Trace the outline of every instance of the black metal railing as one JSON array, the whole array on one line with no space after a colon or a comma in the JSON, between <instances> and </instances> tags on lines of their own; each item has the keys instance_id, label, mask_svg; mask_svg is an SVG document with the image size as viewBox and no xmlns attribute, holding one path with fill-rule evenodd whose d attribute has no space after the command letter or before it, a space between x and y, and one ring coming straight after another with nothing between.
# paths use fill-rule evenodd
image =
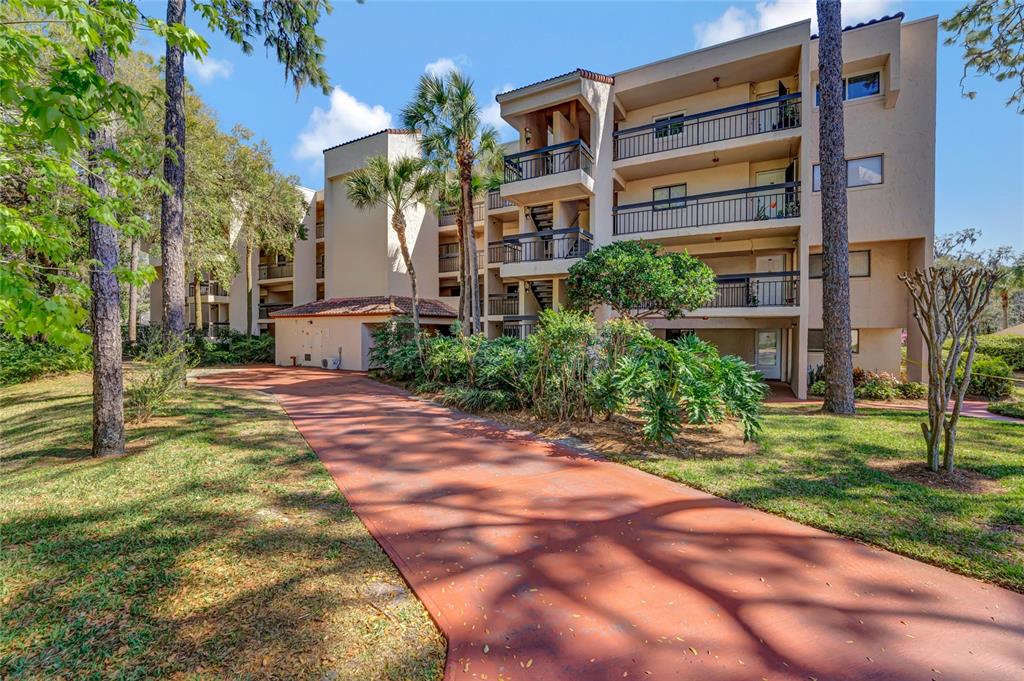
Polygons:
<instances>
[{"instance_id":1,"label":"black metal railing","mask_svg":"<svg viewBox=\"0 0 1024 681\"><path fill-rule=\"evenodd\" d=\"M292 303L261 303L259 306L259 319L265 319L270 318L271 313L286 309L292 307Z\"/></svg>"},{"instance_id":2,"label":"black metal railing","mask_svg":"<svg viewBox=\"0 0 1024 681\"><path fill-rule=\"evenodd\" d=\"M499 241L497 242L489 242L487 250L489 263L502 263L504 256L504 242Z\"/></svg>"},{"instance_id":3,"label":"black metal railing","mask_svg":"<svg viewBox=\"0 0 1024 681\"><path fill-rule=\"evenodd\" d=\"M459 269L459 244L441 244L439 247L439 262L438 271L442 273L457 272Z\"/></svg>"},{"instance_id":4,"label":"black metal railing","mask_svg":"<svg viewBox=\"0 0 1024 681\"><path fill-rule=\"evenodd\" d=\"M456 224L460 206L450 206L441 209L438 213L439 226L447 226ZM484 213L484 202L474 202L473 209L474 221L482 220Z\"/></svg>"},{"instance_id":5,"label":"black metal railing","mask_svg":"<svg viewBox=\"0 0 1024 681\"><path fill-rule=\"evenodd\" d=\"M283 265L260 265L258 269L258 278L262 280L269 279L293 277L293 263L290 262Z\"/></svg>"},{"instance_id":6,"label":"black metal railing","mask_svg":"<svg viewBox=\"0 0 1024 681\"><path fill-rule=\"evenodd\" d=\"M614 209L613 220L613 233L617 235L686 228L691 228L737 222L791 218L800 216L800 182L786 183L723 191L619 206Z\"/></svg>"},{"instance_id":7,"label":"black metal railing","mask_svg":"<svg viewBox=\"0 0 1024 681\"><path fill-rule=\"evenodd\" d=\"M590 252L592 246L593 238L589 232L576 228L570 228L526 233L503 238L502 263L532 262L565 259L582 258Z\"/></svg>"},{"instance_id":8,"label":"black metal railing","mask_svg":"<svg viewBox=\"0 0 1024 681\"><path fill-rule=\"evenodd\" d=\"M200 296L212 295L213 296L228 296L230 293L217 282L202 282L200 285ZM190 283L188 287L188 297L195 297L195 283Z\"/></svg>"},{"instance_id":9,"label":"black metal railing","mask_svg":"<svg viewBox=\"0 0 1024 681\"><path fill-rule=\"evenodd\" d=\"M593 159L588 146L580 139L505 156L504 161L504 182L508 183L581 169L588 174L592 174Z\"/></svg>"},{"instance_id":10,"label":"black metal railing","mask_svg":"<svg viewBox=\"0 0 1024 681\"><path fill-rule=\"evenodd\" d=\"M323 239L325 230L325 223L322 221L317 221L315 227L315 239Z\"/></svg>"},{"instance_id":11,"label":"black metal railing","mask_svg":"<svg viewBox=\"0 0 1024 681\"><path fill-rule=\"evenodd\" d=\"M801 94L795 93L782 96L689 115L681 115L632 128L616 131L614 135L614 160L625 159L654 153L744 137L773 131L797 128L801 125L800 112Z\"/></svg>"},{"instance_id":12,"label":"black metal railing","mask_svg":"<svg viewBox=\"0 0 1024 681\"><path fill-rule=\"evenodd\" d=\"M488 314L494 316L513 316L519 314L519 296L515 294L488 295Z\"/></svg>"},{"instance_id":13,"label":"black metal railing","mask_svg":"<svg viewBox=\"0 0 1024 681\"><path fill-rule=\"evenodd\" d=\"M488 192L488 209L495 210L502 208L515 206L516 205L512 202L500 196L500 190L495 189Z\"/></svg>"},{"instance_id":14,"label":"black metal railing","mask_svg":"<svg viewBox=\"0 0 1024 681\"><path fill-rule=\"evenodd\" d=\"M316 261L315 268L315 278L320 279L324 278L325 267L325 263L323 257L322 257Z\"/></svg>"},{"instance_id":15,"label":"black metal railing","mask_svg":"<svg viewBox=\"0 0 1024 681\"><path fill-rule=\"evenodd\" d=\"M793 307L799 305L799 291L800 281L799 270L778 272L750 273L716 276L717 291L715 297L701 308L722 308ZM651 309L651 304L641 304L635 308L634 312L643 312Z\"/></svg>"},{"instance_id":16,"label":"black metal railing","mask_svg":"<svg viewBox=\"0 0 1024 681\"><path fill-rule=\"evenodd\" d=\"M536 330L539 323L536 317L523 317L523 318L511 320L504 320L502 323L502 335L508 337L525 338Z\"/></svg>"}]
</instances>

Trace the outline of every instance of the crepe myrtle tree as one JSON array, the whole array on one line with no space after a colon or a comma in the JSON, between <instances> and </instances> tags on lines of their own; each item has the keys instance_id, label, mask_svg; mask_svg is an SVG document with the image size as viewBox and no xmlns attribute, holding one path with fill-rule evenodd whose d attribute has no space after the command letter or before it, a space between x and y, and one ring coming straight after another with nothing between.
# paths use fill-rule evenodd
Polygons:
<instances>
[{"instance_id":1,"label":"crepe myrtle tree","mask_svg":"<svg viewBox=\"0 0 1024 681\"><path fill-rule=\"evenodd\" d=\"M622 318L637 320L656 315L669 319L681 318L686 312L704 306L714 298L717 288L713 271L706 264L684 252L664 252L658 243L634 241L621 241L594 250L570 268L567 284L569 303L575 308L587 310L605 303Z\"/></svg>"}]
</instances>

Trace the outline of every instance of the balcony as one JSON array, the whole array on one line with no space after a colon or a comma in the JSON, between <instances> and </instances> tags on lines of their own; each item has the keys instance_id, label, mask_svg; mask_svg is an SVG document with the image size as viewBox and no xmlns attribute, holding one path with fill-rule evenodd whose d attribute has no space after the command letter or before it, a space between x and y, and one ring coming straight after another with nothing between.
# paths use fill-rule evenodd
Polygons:
<instances>
[{"instance_id":1,"label":"balcony","mask_svg":"<svg viewBox=\"0 0 1024 681\"><path fill-rule=\"evenodd\" d=\"M519 296L516 294L500 294L496 295L489 295L487 313L491 316L516 316L519 312Z\"/></svg>"},{"instance_id":2,"label":"balcony","mask_svg":"<svg viewBox=\"0 0 1024 681\"><path fill-rule=\"evenodd\" d=\"M460 260L459 255L460 251L459 244L455 243L451 244L439 244L439 254L438 271L440 274L451 273L458 273L460 266ZM477 251L477 266L481 269L486 267L485 255L484 251Z\"/></svg>"},{"instance_id":3,"label":"balcony","mask_svg":"<svg viewBox=\"0 0 1024 681\"><path fill-rule=\"evenodd\" d=\"M728 308L782 308L781 312L787 315L793 314L792 310L785 309L799 306L800 271L786 271L725 275L716 277L717 290L715 298L698 310L703 311ZM648 311L649 306L641 305L634 310L638 312Z\"/></svg>"},{"instance_id":4,"label":"balcony","mask_svg":"<svg viewBox=\"0 0 1024 681\"><path fill-rule=\"evenodd\" d=\"M539 324L537 316L527 316L519 318L503 321L501 330L502 336L524 339L536 330Z\"/></svg>"},{"instance_id":5,"label":"balcony","mask_svg":"<svg viewBox=\"0 0 1024 681\"><path fill-rule=\"evenodd\" d=\"M317 221L315 227L315 239L323 239L325 231L325 225L324 221Z\"/></svg>"},{"instance_id":6,"label":"balcony","mask_svg":"<svg viewBox=\"0 0 1024 681\"><path fill-rule=\"evenodd\" d=\"M229 292L216 282L200 282L200 297L206 296L225 297L229 295ZM195 294L195 284L191 283L188 287L188 298L194 298Z\"/></svg>"},{"instance_id":7,"label":"balcony","mask_svg":"<svg viewBox=\"0 0 1024 681\"><path fill-rule=\"evenodd\" d=\"M613 212L613 234L617 236L651 232L688 229L734 223L794 219L800 217L800 182L789 182L778 184L722 191L684 197L618 206Z\"/></svg>"},{"instance_id":8,"label":"balcony","mask_svg":"<svg viewBox=\"0 0 1024 681\"><path fill-rule=\"evenodd\" d=\"M283 278L291 278L293 275L293 263L290 262L282 265L259 265L258 272L258 280L267 280Z\"/></svg>"},{"instance_id":9,"label":"balcony","mask_svg":"<svg viewBox=\"0 0 1024 681\"><path fill-rule=\"evenodd\" d=\"M515 208L517 205L501 196L500 190L495 189L488 192L487 203L489 210L494 211L509 208Z\"/></svg>"},{"instance_id":10,"label":"balcony","mask_svg":"<svg viewBox=\"0 0 1024 681\"><path fill-rule=\"evenodd\" d=\"M614 160L619 160L751 136L771 132L799 128L801 123L801 94L795 93L769 99L757 101L691 115L682 115L662 120L649 124L614 132Z\"/></svg>"},{"instance_id":11,"label":"balcony","mask_svg":"<svg viewBox=\"0 0 1024 681\"><path fill-rule=\"evenodd\" d=\"M457 219L460 207L456 206L450 206L441 209L438 213L439 226L442 227L452 226L457 224ZM484 215L484 202L474 202L473 207L474 222L481 221Z\"/></svg>"},{"instance_id":12,"label":"balcony","mask_svg":"<svg viewBox=\"0 0 1024 681\"><path fill-rule=\"evenodd\" d=\"M292 307L292 303L259 303L259 319L269 319L272 313Z\"/></svg>"},{"instance_id":13,"label":"balcony","mask_svg":"<svg viewBox=\"0 0 1024 681\"><path fill-rule=\"evenodd\" d=\"M315 266L315 279L324 279L325 265L324 258L322 257L317 260Z\"/></svg>"},{"instance_id":14,"label":"balcony","mask_svg":"<svg viewBox=\"0 0 1024 681\"><path fill-rule=\"evenodd\" d=\"M507 264L581 258L589 253L594 239L590 233L578 228L547 230L505 237L502 243L502 263Z\"/></svg>"},{"instance_id":15,"label":"balcony","mask_svg":"<svg viewBox=\"0 0 1024 681\"><path fill-rule=\"evenodd\" d=\"M585 141L578 139L571 141L506 156L504 163L504 182L501 189L501 197L517 203L536 203L592 195L594 187L592 175L593 158Z\"/></svg>"}]
</instances>

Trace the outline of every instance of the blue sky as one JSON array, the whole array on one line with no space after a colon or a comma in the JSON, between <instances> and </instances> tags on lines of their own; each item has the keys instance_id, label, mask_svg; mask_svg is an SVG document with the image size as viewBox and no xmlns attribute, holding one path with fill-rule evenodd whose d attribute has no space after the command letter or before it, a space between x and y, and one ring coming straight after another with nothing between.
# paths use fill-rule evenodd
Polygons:
<instances>
[{"instance_id":1,"label":"blue sky","mask_svg":"<svg viewBox=\"0 0 1024 681\"><path fill-rule=\"evenodd\" d=\"M400 112L424 69L457 66L474 78L487 118L498 124L494 93L582 67L609 73L688 51L700 46L809 17L814 13L814 0L763 0L759 2L517 2L398 2L333 0L334 12L322 19L320 31L326 40L326 67L335 90L329 97L307 88L297 96L273 56L258 47L248 56L226 40L210 35L211 51L203 64L188 63L188 76L207 103L217 111L224 130L239 122L271 143L279 170L298 176L304 185L318 189L323 184L320 149L400 122ZM970 88L979 91L976 100L961 98L959 82L962 66L959 48L940 46L938 51L936 225L938 235L968 226L982 229L985 248L1007 243L1024 247L1024 117L1003 106L1010 87L988 78L970 78ZM933 15L949 17L962 3L847 0L843 3L846 24L903 10L908 20ZM143 2L146 14L163 15L162 2ZM575 33L574 26L587 26L584 34ZM204 29L194 17L191 25Z\"/></svg>"}]
</instances>

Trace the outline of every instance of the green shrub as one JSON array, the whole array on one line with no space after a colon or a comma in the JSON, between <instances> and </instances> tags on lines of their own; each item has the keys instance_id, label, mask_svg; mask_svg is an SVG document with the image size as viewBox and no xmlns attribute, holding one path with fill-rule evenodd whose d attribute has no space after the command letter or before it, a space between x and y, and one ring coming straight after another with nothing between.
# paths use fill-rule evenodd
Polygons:
<instances>
[{"instance_id":1,"label":"green shrub","mask_svg":"<svg viewBox=\"0 0 1024 681\"><path fill-rule=\"evenodd\" d=\"M898 384L898 392L903 399L923 399L927 397L928 391L928 386L924 383L909 381Z\"/></svg>"},{"instance_id":2,"label":"green shrub","mask_svg":"<svg viewBox=\"0 0 1024 681\"><path fill-rule=\"evenodd\" d=\"M990 403L987 408L992 413L1024 419L1024 400L1020 399L1011 399L1008 400Z\"/></svg>"},{"instance_id":3,"label":"green shrub","mask_svg":"<svg viewBox=\"0 0 1024 681\"><path fill-rule=\"evenodd\" d=\"M91 349L88 345L77 349L49 343L45 341L25 341L0 335L0 386L12 385L48 375L90 370L92 366Z\"/></svg>"},{"instance_id":4,"label":"green shrub","mask_svg":"<svg viewBox=\"0 0 1024 681\"><path fill-rule=\"evenodd\" d=\"M824 396L827 389L827 384L824 380L819 380L814 382L811 386L809 390L809 394L815 396Z\"/></svg>"},{"instance_id":5,"label":"green shrub","mask_svg":"<svg viewBox=\"0 0 1024 681\"><path fill-rule=\"evenodd\" d=\"M596 340L596 329L592 318L583 312L545 310L539 315L539 328L527 338L530 366L529 380L533 408L539 416L561 420L577 420L590 418L591 406L588 396L593 356L592 350Z\"/></svg>"},{"instance_id":6,"label":"green shrub","mask_svg":"<svg viewBox=\"0 0 1024 681\"><path fill-rule=\"evenodd\" d=\"M189 345L170 334L159 338L150 340L143 355L138 358L140 362L131 381L125 391L124 409L127 421L138 423L146 423L184 385L188 368L194 364Z\"/></svg>"},{"instance_id":7,"label":"green shrub","mask_svg":"<svg viewBox=\"0 0 1024 681\"><path fill-rule=\"evenodd\" d=\"M231 330L212 337L201 333L192 332L189 336L189 345L188 350L195 365L205 366L226 364L230 365L274 363L275 340L270 334L260 335L250 335Z\"/></svg>"},{"instance_id":8,"label":"green shrub","mask_svg":"<svg viewBox=\"0 0 1024 681\"><path fill-rule=\"evenodd\" d=\"M1024 371L1024 336L1000 335L983 335L978 338L978 347L977 352L990 357L1001 358L1007 363L1012 371Z\"/></svg>"},{"instance_id":9,"label":"green shrub","mask_svg":"<svg viewBox=\"0 0 1024 681\"><path fill-rule=\"evenodd\" d=\"M825 381L825 375L824 366L819 364L820 365L808 366L807 373L807 384L812 386L816 383Z\"/></svg>"},{"instance_id":10,"label":"green shrub","mask_svg":"<svg viewBox=\"0 0 1024 681\"><path fill-rule=\"evenodd\" d=\"M1012 384L1009 379L1012 375L1012 371L1006 361L1001 358L988 356L983 354L976 354L973 363L970 382L968 389L969 394L983 397L992 400L1000 400L1009 397L1012 392ZM962 378L965 356L958 371L958 377Z\"/></svg>"},{"instance_id":11,"label":"green shrub","mask_svg":"<svg viewBox=\"0 0 1024 681\"><path fill-rule=\"evenodd\" d=\"M459 386L447 386L440 392L439 401L445 405L473 412L486 411L506 411L516 406L516 397L507 391Z\"/></svg>"},{"instance_id":12,"label":"green shrub","mask_svg":"<svg viewBox=\"0 0 1024 681\"><path fill-rule=\"evenodd\" d=\"M878 374L867 372L864 382L854 390L855 397L862 399L877 400L892 400L900 397L899 381L893 375L883 372Z\"/></svg>"}]
</instances>

